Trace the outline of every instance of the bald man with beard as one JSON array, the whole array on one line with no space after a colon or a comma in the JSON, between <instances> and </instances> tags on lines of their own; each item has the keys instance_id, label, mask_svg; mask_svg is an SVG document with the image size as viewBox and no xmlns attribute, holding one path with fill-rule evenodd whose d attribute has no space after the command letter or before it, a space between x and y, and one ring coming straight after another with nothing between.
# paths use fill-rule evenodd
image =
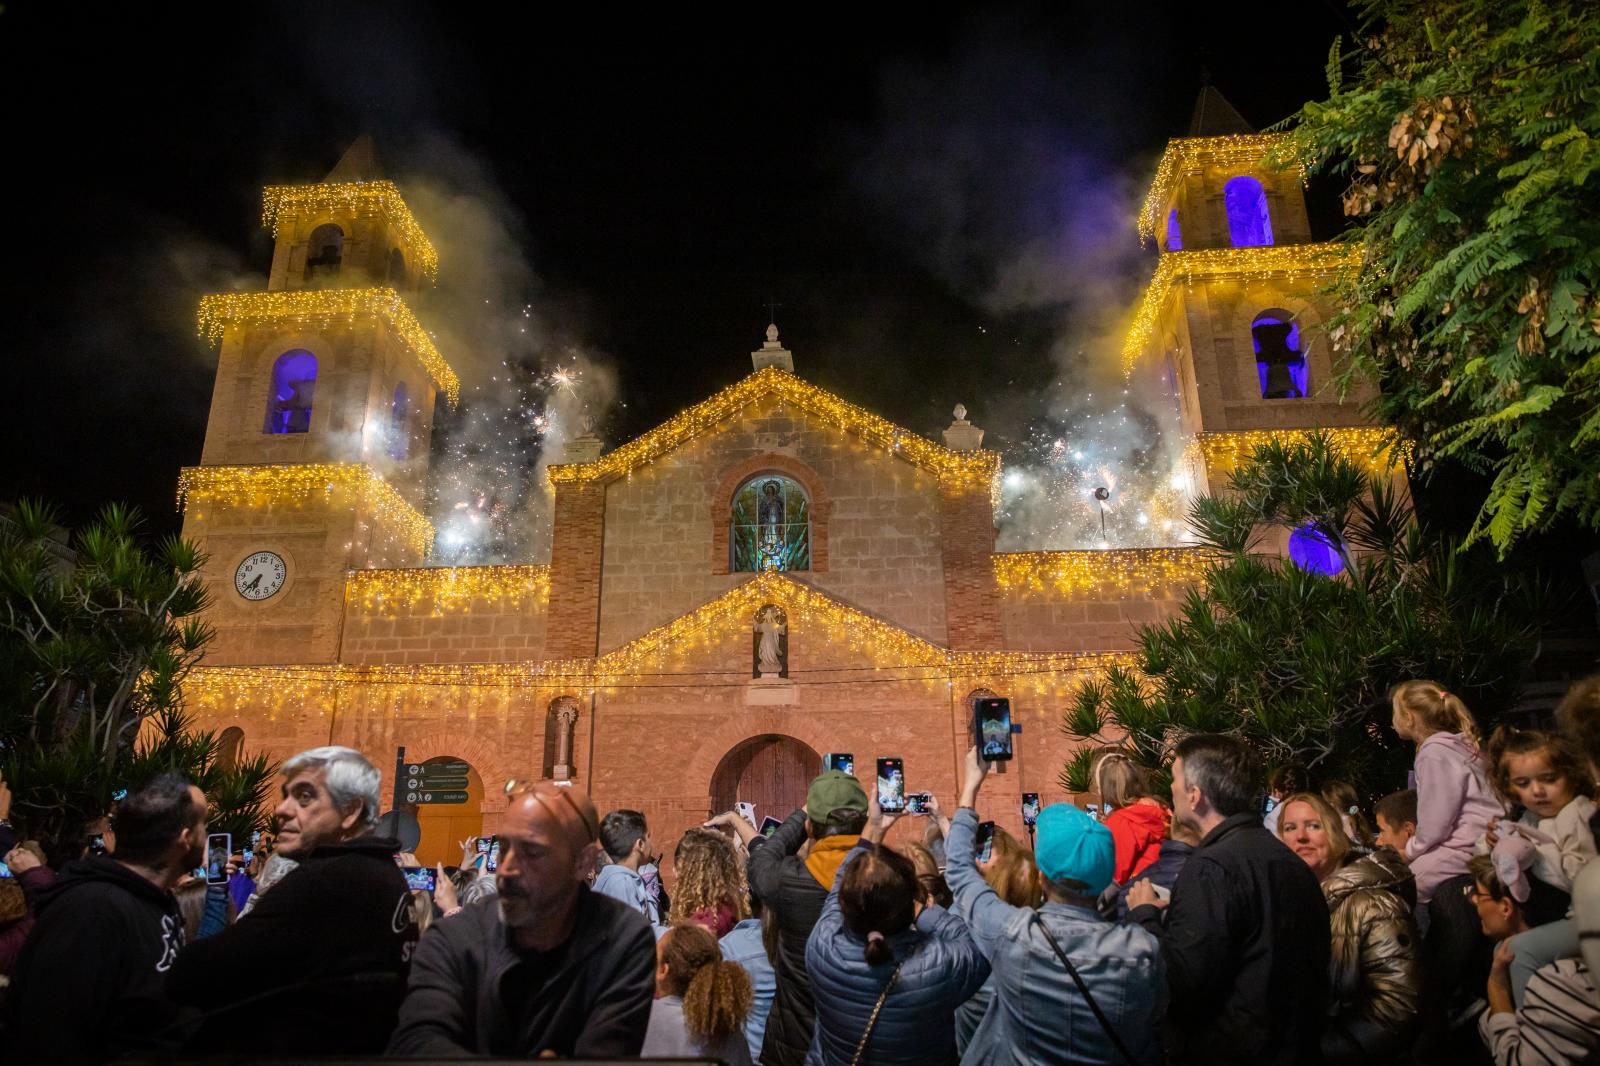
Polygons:
<instances>
[{"instance_id":1,"label":"bald man with beard","mask_svg":"<svg viewBox=\"0 0 1600 1066\"><path fill-rule=\"evenodd\" d=\"M593 804L582 790L542 781L510 788L511 802L499 832L502 851L496 878L499 896L481 900L434 924L418 943L399 1022L388 1049L394 1055L449 1057L466 1055L618 1058L637 1056L642 1048L655 989L655 938L647 918L618 901L592 892L585 879L598 850L598 818Z\"/></svg>"}]
</instances>

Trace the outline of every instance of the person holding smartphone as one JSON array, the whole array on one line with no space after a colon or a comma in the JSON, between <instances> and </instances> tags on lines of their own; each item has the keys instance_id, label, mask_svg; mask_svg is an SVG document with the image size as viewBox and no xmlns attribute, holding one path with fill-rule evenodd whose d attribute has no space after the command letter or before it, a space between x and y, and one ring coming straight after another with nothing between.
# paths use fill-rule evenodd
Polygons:
<instances>
[{"instance_id":1,"label":"person holding smartphone","mask_svg":"<svg viewBox=\"0 0 1600 1066\"><path fill-rule=\"evenodd\" d=\"M970 1043L963 1064L1160 1064L1164 1059L1158 1024L1165 1008L1165 971L1159 941L1144 929L1107 922L1096 909L1096 898L1111 882L1116 847L1110 832L1072 804L1056 803L1042 809L1037 822L1036 857L1045 890L1045 904L1037 909L1006 904L978 871L976 841L979 825L976 803L989 767L974 746L967 754L960 802L948 834L946 877L955 898L955 912L966 921L979 948L993 968L994 998Z\"/></svg>"}]
</instances>

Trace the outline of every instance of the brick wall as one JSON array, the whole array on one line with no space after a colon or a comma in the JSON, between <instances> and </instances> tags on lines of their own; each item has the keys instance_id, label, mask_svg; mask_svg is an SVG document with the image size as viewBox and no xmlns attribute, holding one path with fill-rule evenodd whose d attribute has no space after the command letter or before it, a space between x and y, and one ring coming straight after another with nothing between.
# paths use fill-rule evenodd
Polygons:
<instances>
[{"instance_id":1,"label":"brick wall","mask_svg":"<svg viewBox=\"0 0 1600 1066\"><path fill-rule=\"evenodd\" d=\"M940 502L944 591L949 647L956 650L1000 650L1004 645L999 596L991 559L996 540L990 491L986 485L942 484Z\"/></svg>"},{"instance_id":2,"label":"brick wall","mask_svg":"<svg viewBox=\"0 0 1600 1066\"><path fill-rule=\"evenodd\" d=\"M598 483L563 483L556 485L552 529L551 574L545 656L549 658L589 657L595 654L599 622L601 587L601 565L607 519L606 488Z\"/></svg>"}]
</instances>

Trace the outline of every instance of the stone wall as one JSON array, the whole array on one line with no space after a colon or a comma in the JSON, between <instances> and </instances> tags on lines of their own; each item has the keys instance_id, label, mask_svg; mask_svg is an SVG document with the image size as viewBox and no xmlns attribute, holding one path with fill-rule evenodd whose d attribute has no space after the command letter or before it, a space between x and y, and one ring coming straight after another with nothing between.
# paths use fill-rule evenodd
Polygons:
<instances>
[{"instance_id":1,"label":"stone wall","mask_svg":"<svg viewBox=\"0 0 1600 1066\"><path fill-rule=\"evenodd\" d=\"M436 663L523 662L544 659L549 568L541 566L502 566L400 571L358 571L348 576L340 662L356 666Z\"/></svg>"}]
</instances>

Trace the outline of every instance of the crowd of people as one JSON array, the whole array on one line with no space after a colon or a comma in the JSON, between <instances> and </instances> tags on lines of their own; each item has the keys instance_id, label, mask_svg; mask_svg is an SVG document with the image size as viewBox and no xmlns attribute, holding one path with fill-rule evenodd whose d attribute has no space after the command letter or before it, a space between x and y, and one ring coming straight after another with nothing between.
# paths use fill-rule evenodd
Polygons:
<instances>
[{"instance_id":1,"label":"crowd of people","mask_svg":"<svg viewBox=\"0 0 1600 1066\"><path fill-rule=\"evenodd\" d=\"M1059 802L1039 811L1027 844L979 816L990 764L970 750L953 809L933 800L918 833L887 834L899 818L849 774L830 769L811 781L804 805L765 836L741 813L720 814L681 835L666 879L645 815L631 809L600 814L582 789L551 780L509 783L495 864L467 841L459 867L439 867L432 891L408 883L398 841L377 834L380 773L352 748L317 747L285 762L274 837L216 885L194 877L207 843L207 797L179 774L160 774L123 797L106 832L108 848L51 869L33 842L9 840L0 885L0 974L7 976L2 1049L12 1062L160 1058L240 1047L265 1056L708 1058L739 1066L1105 1063L1581 1063L1600 1054L1600 876L1595 795L1600 769L1600 676L1573 687L1549 730L1502 727L1484 739L1464 702L1433 681L1407 681L1393 691L1393 730L1416 747L1412 786L1365 803L1354 788L1289 765L1267 773L1256 750L1234 736L1190 734L1172 748L1170 789L1115 747L1093 761L1094 810Z\"/></svg>"}]
</instances>

